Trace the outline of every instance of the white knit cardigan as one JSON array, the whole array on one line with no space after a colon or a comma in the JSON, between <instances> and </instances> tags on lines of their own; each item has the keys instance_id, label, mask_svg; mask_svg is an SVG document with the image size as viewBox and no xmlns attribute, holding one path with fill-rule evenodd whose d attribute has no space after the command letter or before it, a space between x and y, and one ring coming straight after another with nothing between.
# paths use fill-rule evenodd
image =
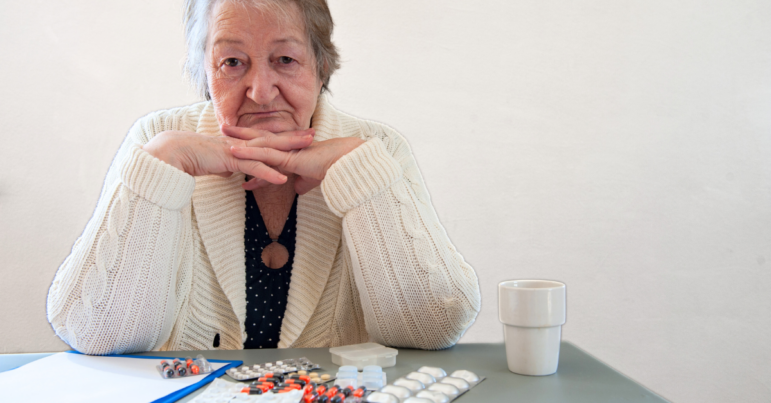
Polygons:
<instances>
[{"instance_id":1,"label":"white knit cardigan","mask_svg":"<svg viewBox=\"0 0 771 403\"><path fill-rule=\"evenodd\" d=\"M133 125L110 167L94 214L55 276L47 300L48 319L57 335L74 349L89 354L108 354L160 350L210 350L217 334L221 349L242 349L245 338L246 296L244 239L245 207L244 175L193 177L159 160L141 149L154 135L166 130L192 131L211 136L222 136L211 102L149 114ZM320 186L298 198L296 249L279 347L323 347L373 341L389 346L437 349L453 346L474 320L481 306L477 275L454 248L435 213L408 144L399 134L384 125L351 117L336 110L321 96L312 119L316 141L349 136L361 138L366 142L331 166Z\"/></svg>"}]
</instances>

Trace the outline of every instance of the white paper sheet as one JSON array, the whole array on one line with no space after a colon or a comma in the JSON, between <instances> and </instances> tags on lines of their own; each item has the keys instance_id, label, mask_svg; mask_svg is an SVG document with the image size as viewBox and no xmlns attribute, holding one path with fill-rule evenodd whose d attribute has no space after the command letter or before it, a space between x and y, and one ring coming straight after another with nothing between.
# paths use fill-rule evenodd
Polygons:
<instances>
[{"instance_id":1,"label":"white paper sheet","mask_svg":"<svg viewBox=\"0 0 771 403\"><path fill-rule=\"evenodd\" d=\"M65 403L108 402L112 403L127 402L150 402L205 379L206 375L169 379L163 379L155 368L161 359L148 359L121 357L102 357L68 353L59 353L35 361L13 370L0 373L0 402L50 402ZM211 363L215 371L228 363Z\"/></svg>"}]
</instances>

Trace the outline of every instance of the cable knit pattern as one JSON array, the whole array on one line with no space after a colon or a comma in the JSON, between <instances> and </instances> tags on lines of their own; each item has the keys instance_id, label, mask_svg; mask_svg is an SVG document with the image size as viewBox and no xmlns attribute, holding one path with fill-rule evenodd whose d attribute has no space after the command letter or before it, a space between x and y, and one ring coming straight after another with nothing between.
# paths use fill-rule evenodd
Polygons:
<instances>
[{"instance_id":1,"label":"cable knit pattern","mask_svg":"<svg viewBox=\"0 0 771 403\"><path fill-rule=\"evenodd\" d=\"M395 183L402 175L402 168L398 163L388 152L378 138L374 138L360 146L355 153L350 153L342 157L328 170L327 175L322 183L322 189L329 207L336 215L343 217L345 213L356 207L376 194L386 189Z\"/></svg>"},{"instance_id":2,"label":"cable knit pattern","mask_svg":"<svg viewBox=\"0 0 771 403\"><path fill-rule=\"evenodd\" d=\"M109 169L95 213L55 276L48 295L48 317L57 335L78 351L90 354L110 354L151 350L213 350L213 339L220 334L220 349L239 349L243 346L246 309L244 241L245 195L241 186L244 175L192 177L142 151L141 146L163 130L186 130L212 136L221 136L211 102L149 114L132 127ZM334 110L322 96L312 119L317 141L354 135L367 141L334 164L319 187L298 198L296 250L279 347L314 347L344 345L372 340L391 346L436 349L452 346L474 320L481 306L477 277L451 244L430 203L429 197L406 141L396 132L381 124L360 120Z\"/></svg>"}]
</instances>

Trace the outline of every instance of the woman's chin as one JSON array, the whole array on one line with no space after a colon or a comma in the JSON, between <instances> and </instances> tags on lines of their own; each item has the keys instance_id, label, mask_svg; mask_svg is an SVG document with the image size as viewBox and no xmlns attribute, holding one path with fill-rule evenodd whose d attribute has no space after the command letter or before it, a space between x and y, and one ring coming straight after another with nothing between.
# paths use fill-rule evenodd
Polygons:
<instances>
[{"instance_id":1,"label":"woman's chin","mask_svg":"<svg viewBox=\"0 0 771 403\"><path fill-rule=\"evenodd\" d=\"M240 119L237 126L242 127L247 127L258 130L263 130L275 133L279 133L289 131L300 130L305 129L300 127L292 120L288 120L281 116L276 117L255 118L247 119Z\"/></svg>"}]
</instances>

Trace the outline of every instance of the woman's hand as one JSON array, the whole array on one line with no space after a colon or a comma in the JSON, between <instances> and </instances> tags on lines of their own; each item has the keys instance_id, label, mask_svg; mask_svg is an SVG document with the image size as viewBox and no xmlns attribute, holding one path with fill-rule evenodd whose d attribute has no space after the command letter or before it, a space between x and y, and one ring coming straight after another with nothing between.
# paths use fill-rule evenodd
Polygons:
<instances>
[{"instance_id":1,"label":"woman's hand","mask_svg":"<svg viewBox=\"0 0 771 403\"><path fill-rule=\"evenodd\" d=\"M261 161L237 158L231 153L231 146L246 147L266 147L284 152L305 148L311 144L315 133L314 129L286 132L275 134L267 131L250 129L249 134L236 138L223 136L219 137L213 137L191 132L175 131L166 131L158 134L142 147L146 151L157 158L193 176L199 176L212 174L227 177L236 172L241 172L271 184L283 184L288 179L285 175L270 167Z\"/></svg>"},{"instance_id":2,"label":"woman's hand","mask_svg":"<svg viewBox=\"0 0 771 403\"><path fill-rule=\"evenodd\" d=\"M338 138L313 143L306 147L289 150L281 149L267 145L239 144L231 144L231 152L233 156L243 161L261 162L284 172L295 174L299 176L295 181L295 191L299 194L304 194L319 185L326 175L327 170L340 158L362 144L365 140L349 137L351 138ZM253 129L234 127L223 127L223 133L234 138L246 140L255 136L258 131ZM242 185L246 190L253 190L267 185L272 182L263 177L256 177Z\"/></svg>"}]
</instances>

